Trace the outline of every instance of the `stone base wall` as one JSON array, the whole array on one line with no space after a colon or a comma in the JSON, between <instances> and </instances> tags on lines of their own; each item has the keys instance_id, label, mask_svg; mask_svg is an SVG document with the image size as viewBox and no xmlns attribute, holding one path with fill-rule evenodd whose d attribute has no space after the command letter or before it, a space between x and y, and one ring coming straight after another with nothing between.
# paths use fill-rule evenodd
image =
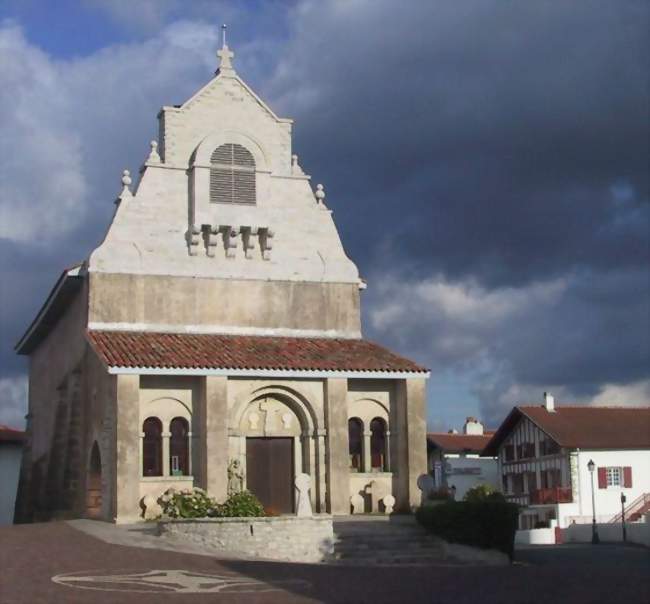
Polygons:
<instances>
[{"instance_id":1,"label":"stone base wall","mask_svg":"<svg viewBox=\"0 0 650 604\"><path fill-rule=\"evenodd\" d=\"M326 560L332 555L334 539L332 517L328 515L319 515L307 518L289 517L193 519L179 519L160 521L158 525L160 534L177 540L202 546L216 553L222 552L231 556L256 557L295 562L320 562Z\"/></svg>"}]
</instances>

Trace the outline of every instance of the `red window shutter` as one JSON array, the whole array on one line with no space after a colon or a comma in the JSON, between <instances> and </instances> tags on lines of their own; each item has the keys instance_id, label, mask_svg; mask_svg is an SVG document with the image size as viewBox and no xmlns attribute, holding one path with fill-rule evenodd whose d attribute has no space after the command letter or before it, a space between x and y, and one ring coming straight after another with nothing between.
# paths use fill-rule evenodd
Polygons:
<instances>
[{"instance_id":1,"label":"red window shutter","mask_svg":"<svg viewBox=\"0 0 650 604\"><path fill-rule=\"evenodd\" d=\"M604 467L598 467L597 471L598 473L598 488L601 489L606 489L607 487L607 479L606 468Z\"/></svg>"},{"instance_id":2,"label":"red window shutter","mask_svg":"<svg viewBox=\"0 0 650 604\"><path fill-rule=\"evenodd\" d=\"M624 467L623 470L623 486L626 488L631 488L632 486L632 468L630 467Z\"/></svg>"}]
</instances>

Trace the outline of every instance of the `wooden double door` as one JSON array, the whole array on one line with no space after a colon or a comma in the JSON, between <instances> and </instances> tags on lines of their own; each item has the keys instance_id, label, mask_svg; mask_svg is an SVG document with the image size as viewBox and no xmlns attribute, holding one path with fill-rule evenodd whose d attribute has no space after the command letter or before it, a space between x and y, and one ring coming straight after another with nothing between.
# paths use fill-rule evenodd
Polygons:
<instances>
[{"instance_id":1,"label":"wooden double door","mask_svg":"<svg viewBox=\"0 0 650 604\"><path fill-rule=\"evenodd\" d=\"M294 463L293 438L280 437L276 438L248 437L246 441L246 479L247 489L256 495L269 514L289 514L294 512Z\"/></svg>"}]
</instances>

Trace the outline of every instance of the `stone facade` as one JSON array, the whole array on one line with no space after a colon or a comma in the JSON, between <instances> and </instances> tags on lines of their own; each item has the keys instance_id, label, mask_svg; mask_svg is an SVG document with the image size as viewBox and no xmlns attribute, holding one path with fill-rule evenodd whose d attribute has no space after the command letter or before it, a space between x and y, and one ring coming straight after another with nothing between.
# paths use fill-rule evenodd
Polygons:
<instances>
[{"instance_id":1,"label":"stone facade","mask_svg":"<svg viewBox=\"0 0 650 604\"><path fill-rule=\"evenodd\" d=\"M142 518L142 498L159 495L169 487L201 486L220 501L227 496L228 466L239 461L244 487L248 487L250 442L282 440L290 452L283 471L292 480L302 472L310 475L312 509L318 513L349 514L354 495L363 497L371 511L378 492L395 495L395 510L406 510L419 502L417 476L426 471L425 408L425 369L395 370L388 366L360 372L349 367L298 369L273 365L234 370L229 366L210 367L198 356L193 367L152 367L143 362L130 367L111 365L89 336L92 332L178 334L180 346L183 334L225 334L270 338L327 339L344 352L348 343L361 340L360 292L365 286L354 264L345 254L320 184L315 193L291 149L291 120L280 118L242 81L231 65L232 53L224 46L217 75L183 105L161 109L159 140L153 142L133 192L129 173L125 171L114 217L104 240L81 265L65 271L34 322L16 348L30 357L28 444L23 464L18 506L20 519L88 515L89 489L101 518L126 523ZM351 468L350 420L361 422L363 462ZM224 202L224 193L253 195L243 203ZM214 159L217 151L235 158L225 167ZM249 164L237 163L237 152ZM247 185L238 184L246 171Z\"/></svg>"}]
</instances>

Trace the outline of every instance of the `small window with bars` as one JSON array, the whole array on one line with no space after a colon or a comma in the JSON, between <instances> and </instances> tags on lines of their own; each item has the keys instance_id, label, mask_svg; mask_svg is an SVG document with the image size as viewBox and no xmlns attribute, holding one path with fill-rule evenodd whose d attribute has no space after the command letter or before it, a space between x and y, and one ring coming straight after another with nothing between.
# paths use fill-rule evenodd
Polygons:
<instances>
[{"instance_id":1,"label":"small window with bars","mask_svg":"<svg viewBox=\"0 0 650 604\"><path fill-rule=\"evenodd\" d=\"M210 159L210 203L231 203L256 204L256 197L255 162L251 153L244 146L237 144L224 144L214 150Z\"/></svg>"}]
</instances>

